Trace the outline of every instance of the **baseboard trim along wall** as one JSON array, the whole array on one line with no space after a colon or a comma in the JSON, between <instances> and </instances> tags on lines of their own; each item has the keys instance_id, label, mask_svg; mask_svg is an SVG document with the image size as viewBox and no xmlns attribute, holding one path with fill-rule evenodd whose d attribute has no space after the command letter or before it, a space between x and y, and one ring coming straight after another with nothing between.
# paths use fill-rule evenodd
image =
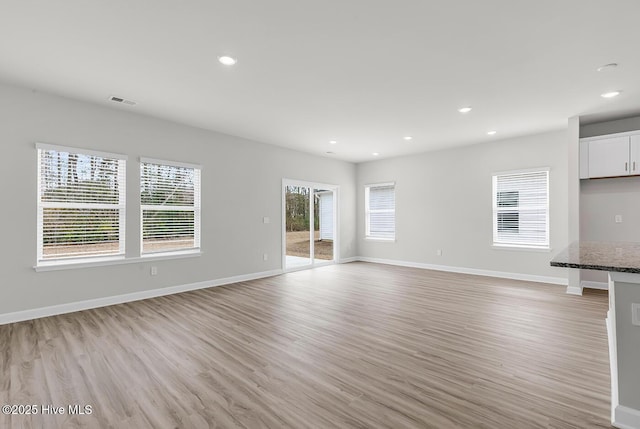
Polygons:
<instances>
[{"instance_id":1,"label":"baseboard trim along wall","mask_svg":"<svg viewBox=\"0 0 640 429\"><path fill-rule=\"evenodd\" d=\"M583 287L581 286L568 286L566 292L568 294L572 295L576 295L581 296L583 292Z\"/></svg>"},{"instance_id":2,"label":"baseboard trim along wall","mask_svg":"<svg viewBox=\"0 0 640 429\"><path fill-rule=\"evenodd\" d=\"M612 423L616 428L623 429L640 429L640 411L627 407L619 405L615 408L614 415L614 419Z\"/></svg>"},{"instance_id":3,"label":"baseboard trim along wall","mask_svg":"<svg viewBox=\"0 0 640 429\"><path fill-rule=\"evenodd\" d=\"M274 276L284 273L282 269L273 270L219 279L137 292L51 306L3 314L0 314L0 325L12 323L96 308L184 292ZM339 263L346 263L359 261L441 271L477 275L563 285L567 285L568 279L561 278L514 273L468 268L438 265L365 257L342 258Z\"/></svg>"},{"instance_id":4,"label":"baseboard trim along wall","mask_svg":"<svg viewBox=\"0 0 640 429\"><path fill-rule=\"evenodd\" d=\"M568 294L581 296L585 288L589 289L608 290L608 283L604 282L585 281L581 281L579 286L568 286L566 293Z\"/></svg>"},{"instance_id":5,"label":"baseboard trim along wall","mask_svg":"<svg viewBox=\"0 0 640 429\"><path fill-rule=\"evenodd\" d=\"M606 282L585 281L584 281L581 281L580 284L582 288L596 289L603 290L608 290L608 283Z\"/></svg>"},{"instance_id":6,"label":"baseboard trim along wall","mask_svg":"<svg viewBox=\"0 0 640 429\"><path fill-rule=\"evenodd\" d=\"M358 262L359 261L384 264L423 269L449 272L476 275L493 277L536 282L568 286L568 279L560 277L541 276L535 275L496 271L470 268L430 264L386 259L365 257L357 257Z\"/></svg>"},{"instance_id":7,"label":"baseboard trim along wall","mask_svg":"<svg viewBox=\"0 0 640 429\"><path fill-rule=\"evenodd\" d=\"M148 290L126 294L82 301L51 306L3 314L0 314L0 325L18 322L79 311L119 304L184 292L223 285L269 277L282 274L282 269L273 270L206 281L188 284Z\"/></svg>"}]
</instances>

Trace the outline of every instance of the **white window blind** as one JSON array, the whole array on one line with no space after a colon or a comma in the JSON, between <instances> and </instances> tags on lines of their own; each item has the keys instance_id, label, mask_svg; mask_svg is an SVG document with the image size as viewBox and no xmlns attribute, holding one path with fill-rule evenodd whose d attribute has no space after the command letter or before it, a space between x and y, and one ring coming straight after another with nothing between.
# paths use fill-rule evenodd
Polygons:
<instances>
[{"instance_id":1,"label":"white window blind","mask_svg":"<svg viewBox=\"0 0 640 429\"><path fill-rule=\"evenodd\" d=\"M541 248L549 248L549 169L537 171L526 171L493 175L493 241L495 245Z\"/></svg>"},{"instance_id":2,"label":"white window blind","mask_svg":"<svg viewBox=\"0 0 640 429\"><path fill-rule=\"evenodd\" d=\"M391 183L384 184L366 185L365 191L366 237L391 240L395 239L395 184Z\"/></svg>"},{"instance_id":3,"label":"white window blind","mask_svg":"<svg viewBox=\"0 0 640 429\"><path fill-rule=\"evenodd\" d=\"M122 155L96 152L86 150L38 144L38 173L37 254L38 264L46 261L55 262L78 258L118 255L125 255L125 179L126 157Z\"/></svg>"},{"instance_id":4,"label":"white window blind","mask_svg":"<svg viewBox=\"0 0 640 429\"><path fill-rule=\"evenodd\" d=\"M200 190L200 179L201 171L200 166L147 159L142 158L141 163L141 200L142 254L200 249L200 225L201 221Z\"/></svg>"}]
</instances>

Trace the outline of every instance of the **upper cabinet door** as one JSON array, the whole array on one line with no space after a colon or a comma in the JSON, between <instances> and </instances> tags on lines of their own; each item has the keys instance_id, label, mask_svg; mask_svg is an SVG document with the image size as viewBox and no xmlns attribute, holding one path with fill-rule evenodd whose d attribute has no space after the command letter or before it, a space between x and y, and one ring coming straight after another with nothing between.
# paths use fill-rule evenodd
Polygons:
<instances>
[{"instance_id":1,"label":"upper cabinet door","mask_svg":"<svg viewBox=\"0 0 640 429\"><path fill-rule=\"evenodd\" d=\"M629 166L630 154L630 138L627 136L623 137L618 137L595 140L589 142L589 154L588 159L589 173L589 177L612 177L629 175L630 165ZM636 168L640 168L640 164L636 163Z\"/></svg>"},{"instance_id":2,"label":"upper cabinet door","mask_svg":"<svg viewBox=\"0 0 640 429\"><path fill-rule=\"evenodd\" d=\"M640 135L632 135L630 138L630 175L640 175Z\"/></svg>"}]
</instances>

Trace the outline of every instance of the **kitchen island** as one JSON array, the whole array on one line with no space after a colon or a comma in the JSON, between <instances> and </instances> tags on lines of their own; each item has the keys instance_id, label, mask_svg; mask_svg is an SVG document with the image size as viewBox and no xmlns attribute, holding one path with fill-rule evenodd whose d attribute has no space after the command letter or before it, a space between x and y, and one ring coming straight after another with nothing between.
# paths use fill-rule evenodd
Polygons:
<instances>
[{"instance_id":1,"label":"kitchen island","mask_svg":"<svg viewBox=\"0 0 640 429\"><path fill-rule=\"evenodd\" d=\"M607 271L609 276L609 309L606 321L608 333L611 374L612 424L620 429L640 429L640 243L618 242L576 242L552 259L551 266Z\"/></svg>"}]
</instances>

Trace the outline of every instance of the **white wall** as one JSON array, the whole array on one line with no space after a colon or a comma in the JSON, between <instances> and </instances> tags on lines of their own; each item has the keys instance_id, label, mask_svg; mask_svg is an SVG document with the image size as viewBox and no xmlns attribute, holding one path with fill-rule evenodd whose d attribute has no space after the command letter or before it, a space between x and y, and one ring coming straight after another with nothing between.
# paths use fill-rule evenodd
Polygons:
<instances>
[{"instance_id":1,"label":"white wall","mask_svg":"<svg viewBox=\"0 0 640 429\"><path fill-rule=\"evenodd\" d=\"M640 242L640 177L636 177L583 180L581 184L581 239L589 241L627 241ZM615 215L621 215L623 223L615 223Z\"/></svg>"},{"instance_id":2,"label":"white wall","mask_svg":"<svg viewBox=\"0 0 640 429\"><path fill-rule=\"evenodd\" d=\"M640 116L631 117L601 122L584 124L580 126L580 138L584 138L616 133L640 130Z\"/></svg>"},{"instance_id":3,"label":"white wall","mask_svg":"<svg viewBox=\"0 0 640 429\"><path fill-rule=\"evenodd\" d=\"M358 164L358 183L358 248L360 256L416 263L440 265L567 279L566 269L550 267L551 257L568 245L567 202L568 155L566 130L486 143L447 150ZM550 226L551 252L492 249L492 174L496 172L530 168L550 166ZM364 239L364 184L396 181L396 242L375 242ZM436 256L436 249L442 249L442 256Z\"/></svg>"},{"instance_id":4,"label":"white wall","mask_svg":"<svg viewBox=\"0 0 640 429\"><path fill-rule=\"evenodd\" d=\"M6 85L0 85L0 145L4 153L1 171L3 208L0 212L0 224L5 227L0 254L1 284L0 315L18 311L260 272L279 269L281 262L281 185L282 177L340 185L340 194L341 258L356 256L355 230L355 168L353 164L314 156L132 113L136 108L112 108L89 104ZM36 261L36 158L35 141L125 154L129 156L127 182L127 255L137 256L139 248L138 172L137 161L140 156L202 164L202 257L196 258L153 262L160 274L150 277L150 262L102 267L36 273L33 268ZM271 218L271 224L262 224L263 215ZM269 261L263 261L263 253L269 253Z\"/></svg>"}]
</instances>

